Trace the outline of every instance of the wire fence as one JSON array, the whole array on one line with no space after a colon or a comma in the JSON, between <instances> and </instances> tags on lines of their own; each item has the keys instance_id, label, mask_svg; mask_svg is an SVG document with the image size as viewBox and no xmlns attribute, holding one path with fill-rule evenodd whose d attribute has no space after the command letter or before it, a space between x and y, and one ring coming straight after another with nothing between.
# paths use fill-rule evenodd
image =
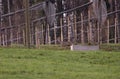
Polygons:
<instances>
[{"instance_id":1,"label":"wire fence","mask_svg":"<svg viewBox=\"0 0 120 79\"><path fill-rule=\"evenodd\" d=\"M59 22L57 21L58 19L56 19L56 21L52 27L48 25L46 21L46 17L33 16L31 16L37 18L33 20L31 17L30 35L30 44L35 46L38 47L42 44L42 45L45 44L68 44L66 43L73 44L92 44L96 45L104 43L120 43L120 26L119 21L117 15L115 18L114 16L119 14L120 12L120 10L112 11L114 12L109 12L107 15L108 17L104 25L105 26L100 27L98 21L96 21L95 17L90 17L89 14L89 10L88 8L87 15L84 15L84 11L79 14L81 15L77 16L76 15L76 10L77 10L83 7L89 7L92 3L93 2L89 2L87 3L76 7L71 9L54 14L49 16L49 17L56 16L56 17L62 14L72 12L74 13L74 15L68 14L68 16L59 18ZM24 19L20 19L20 18L24 18L19 16L20 12L21 13L24 13L25 9L21 9L14 12L10 12L1 16L1 18L6 18L10 20L4 20L1 22L0 33L0 45L3 46L8 46L14 44L25 44L25 23L23 20L23 23L20 23L16 21L15 25L10 25L13 21L11 20L13 20L12 16L16 16L16 13L19 17L19 22L20 21ZM30 7L29 9L34 12L38 10L42 4L43 3L39 3ZM108 15L112 15L112 17L110 16ZM14 17L14 18L18 18L18 17ZM9 25L5 25L5 23L7 24ZM104 16L103 14L102 16Z\"/></svg>"}]
</instances>

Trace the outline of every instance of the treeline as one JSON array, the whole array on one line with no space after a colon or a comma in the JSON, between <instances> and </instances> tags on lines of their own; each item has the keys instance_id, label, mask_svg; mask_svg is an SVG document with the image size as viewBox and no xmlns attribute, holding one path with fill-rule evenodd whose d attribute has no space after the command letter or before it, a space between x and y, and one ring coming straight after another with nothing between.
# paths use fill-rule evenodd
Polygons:
<instances>
[{"instance_id":1,"label":"treeline","mask_svg":"<svg viewBox=\"0 0 120 79\"><path fill-rule=\"evenodd\" d=\"M45 8L50 12L52 7L51 6L54 5L56 9L55 13L48 16L45 15L47 14L43 10L38 8L34 10L30 11L30 44L33 45L39 46L41 44L64 44L68 45L73 44L91 44L110 43L120 43L120 0L30 0L29 3L30 7L35 5L39 3L45 2L47 4L45 5L50 5L50 7ZM2 5L0 7L2 7L1 9L0 38L0 45L8 45L16 43L17 44L25 44L25 15L24 11L25 5L24 0L3 0L1 1ZM50 23L54 18L50 18L54 15L55 15L55 21L54 22L52 26ZM49 19L48 21L46 17Z\"/></svg>"}]
</instances>

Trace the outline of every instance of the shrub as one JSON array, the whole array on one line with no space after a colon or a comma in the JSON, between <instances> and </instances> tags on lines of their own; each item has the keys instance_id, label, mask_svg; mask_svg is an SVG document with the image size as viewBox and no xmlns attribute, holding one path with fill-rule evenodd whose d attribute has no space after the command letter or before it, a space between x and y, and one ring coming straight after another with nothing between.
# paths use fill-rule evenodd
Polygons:
<instances>
[{"instance_id":1,"label":"shrub","mask_svg":"<svg viewBox=\"0 0 120 79\"><path fill-rule=\"evenodd\" d=\"M100 46L101 51L102 50L109 51L120 51L120 44L103 44L101 45Z\"/></svg>"}]
</instances>

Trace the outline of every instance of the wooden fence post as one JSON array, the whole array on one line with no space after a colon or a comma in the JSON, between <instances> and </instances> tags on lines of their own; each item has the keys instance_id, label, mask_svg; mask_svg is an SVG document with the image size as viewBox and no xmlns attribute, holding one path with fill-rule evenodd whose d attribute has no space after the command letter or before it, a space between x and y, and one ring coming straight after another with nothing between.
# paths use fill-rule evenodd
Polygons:
<instances>
[{"instance_id":1,"label":"wooden fence post","mask_svg":"<svg viewBox=\"0 0 120 79\"><path fill-rule=\"evenodd\" d=\"M44 44L44 24L42 24L42 44Z\"/></svg>"},{"instance_id":2,"label":"wooden fence post","mask_svg":"<svg viewBox=\"0 0 120 79\"><path fill-rule=\"evenodd\" d=\"M39 29L36 25L35 29L35 33L36 41L36 48L39 48L40 47L39 34Z\"/></svg>"},{"instance_id":3,"label":"wooden fence post","mask_svg":"<svg viewBox=\"0 0 120 79\"><path fill-rule=\"evenodd\" d=\"M84 44L84 27L83 18L83 14L81 12L81 43Z\"/></svg>"},{"instance_id":4,"label":"wooden fence post","mask_svg":"<svg viewBox=\"0 0 120 79\"><path fill-rule=\"evenodd\" d=\"M4 47L5 45L5 34L2 34L2 37L3 43L2 43Z\"/></svg>"},{"instance_id":5,"label":"wooden fence post","mask_svg":"<svg viewBox=\"0 0 120 79\"><path fill-rule=\"evenodd\" d=\"M11 44L13 44L13 29L11 27L10 32L10 36Z\"/></svg>"},{"instance_id":6,"label":"wooden fence post","mask_svg":"<svg viewBox=\"0 0 120 79\"><path fill-rule=\"evenodd\" d=\"M70 20L69 15L67 19L68 21L68 42L70 42L70 35L71 37L70 32Z\"/></svg>"},{"instance_id":7,"label":"wooden fence post","mask_svg":"<svg viewBox=\"0 0 120 79\"><path fill-rule=\"evenodd\" d=\"M26 25L25 30L25 44L29 49L30 47L30 22L29 9L29 0L25 0L25 23L26 21L25 27Z\"/></svg>"},{"instance_id":8,"label":"wooden fence post","mask_svg":"<svg viewBox=\"0 0 120 79\"><path fill-rule=\"evenodd\" d=\"M54 22L54 32L55 44L57 44L57 40L56 31L56 26Z\"/></svg>"},{"instance_id":9,"label":"wooden fence post","mask_svg":"<svg viewBox=\"0 0 120 79\"><path fill-rule=\"evenodd\" d=\"M61 27L61 42L63 42L63 40L64 38L63 38L63 19L62 18L60 19L60 27ZM62 44L62 43L61 43Z\"/></svg>"},{"instance_id":10,"label":"wooden fence post","mask_svg":"<svg viewBox=\"0 0 120 79\"><path fill-rule=\"evenodd\" d=\"M25 46L25 27L23 30L23 42Z\"/></svg>"},{"instance_id":11,"label":"wooden fence post","mask_svg":"<svg viewBox=\"0 0 120 79\"><path fill-rule=\"evenodd\" d=\"M90 18L91 13L90 15L90 10L88 10L88 17L89 21L88 19L89 25L88 36L89 36L88 41L88 43L92 44L93 43L93 39L92 36L93 38L92 30L92 26L90 21L91 17Z\"/></svg>"},{"instance_id":12,"label":"wooden fence post","mask_svg":"<svg viewBox=\"0 0 120 79\"><path fill-rule=\"evenodd\" d=\"M117 18L115 18L115 39L114 40L116 41L114 41L116 45L117 41Z\"/></svg>"},{"instance_id":13,"label":"wooden fence post","mask_svg":"<svg viewBox=\"0 0 120 79\"><path fill-rule=\"evenodd\" d=\"M0 31L0 47L2 42L1 37L1 29Z\"/></svg>"},{"instance_id":14,"label":"wooden fence post","mask_svg":"<svg viewBox=\"0 0 120 79\"><path fill-rule=\"evenodd\" d=\"M76 43L77 37L77 27L76 20L76 18L77 20L76 15L74 15L74 29L75 41Z\"/></svg>"},{"instance_id":15,"label":"wooden fence post","mask_svg":"<svg viewBox=\"0 0 120 79\"><path fill-rule=\"evenodd\" d=\"M109 18L107 21L107 42L109 45L110 39L109 41L110 37L110 29L109 25L110 27Z\"/></svg>"},{"instance_id":16,"label":"wooden fence post","mask_svg":"<svg viewBox=\"0 0 120 79\"><path fill-rule=\"evenodd\" d=\"M31 45L34 45L34 35L35 37L34 29L34 25L32 21L31 26L32 26L31 31L31 41L30 39Z\"/></svg>"},{"instance_id":17,"label":"wooden fence post","mask_svg":"<svg viewBox=\"0 0 120 79\"><path fill-rule=\"evenodd\" d=\"M10 0L7 0L8 8L8 13L10 13L11 12L10 7ZM11 16L8 17L9 23L9 27L13 26L12 25L11 18ZM7 38L7 34L6 33L6 38ZM7 40L8 40L9 39L7 39ZM10 40L10 42L11 42L11 41ZM6 42L6 44L7 44L7 43Z\"/></svg>"},{"instance_id":18,"label":"wooden fence post","mask_svg":"<svg viewBox=\"0 0 120 79\"><path fill-rule=\"evenodd\" d=\"M48 38L49 46L51 43L50 32L50 26L48 25L47 24L48 28Z\"/></svg>"},{"instance_id":19,"label":"wooden fence post","mask_svg":"<svg viewBox=\"0 0 120 79\"><path fill-rule=\"evenodd\" d=\"M116 15L115 20L115 43L118 43L116 42L120 43L120 38L118 37L120 36L119 32L120 34L119 30L119 26L117 25L118 23L118 13L114 14ZM118 6L116 5L118 5L117 0L115 0L115 10L117 11L118 10Z\"/></svg>"},{"instance_id":20,"label":"wooden fence post","mask_svg":"<svg viewBox=\"0 0 120 79\"><path fill-rule=\"evenodd\" d=\"M99 25L100 25L98 21L97 24L98 28L97 26L98 38L98 44L100 44L100 29Z\"/></svg>"},{"instance_id":21,"label":"wooden fence post","mask_svg":"<svg viewBox=\"0 0 120 79\"><path fill-rule=\"evenodd\" d=\"M5 29L5 46L7 46L8 39L7 38L7 29Z\"/></svg>"}]
</instances>

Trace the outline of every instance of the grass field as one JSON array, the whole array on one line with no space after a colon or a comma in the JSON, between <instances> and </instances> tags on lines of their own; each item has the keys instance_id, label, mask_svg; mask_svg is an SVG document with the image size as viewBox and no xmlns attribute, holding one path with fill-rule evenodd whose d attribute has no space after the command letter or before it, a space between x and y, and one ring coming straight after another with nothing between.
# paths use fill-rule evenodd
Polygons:
<instances>
[{"instance_id":1,"label":"grass field","mask_svg":"<svg viewBox=\"0 0 120 79\"><path fill-rule=\"evenodd\" d=\"M99 51L79 52L52 50L46 50L30 49L26 49L8 48L0 48L0 79L120 79L120 52L111 52Z\"/></svg>"}]
</instances>

